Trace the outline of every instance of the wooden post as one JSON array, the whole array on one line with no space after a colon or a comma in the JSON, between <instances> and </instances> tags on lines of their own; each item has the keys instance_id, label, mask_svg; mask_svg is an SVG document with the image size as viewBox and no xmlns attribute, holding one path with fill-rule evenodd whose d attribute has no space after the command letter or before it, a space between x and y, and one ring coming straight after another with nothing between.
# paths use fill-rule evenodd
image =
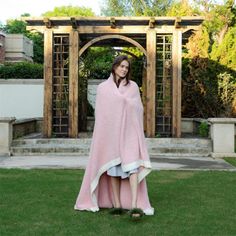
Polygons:
<instances>
[{"instance_id":1,"label":"wooden post","mask_svg":"<svg viewBox=\"0 0 236 236\"><path fill-rule=\"evenodd\" d=\"M155 135L155 112L156 82L156 31L153 29L149 29L147 32L146 38L147 42L147 76L146 93L147 97L146 98L146 107L147 115L146 113L147 129L147 137L154 137Z\"/></svg>"},{"instance_id":2,"label":"wooden post","mask_svg":"<svg viewBox=\"0 0 236 236\"><path fill-rule=\"evenodd\" d=\"M146 65L147 64L143 65L142 83L142 101L144 109L144 117L143 121L144 129L145 135L147 131L147 107L146 103L147 99L147 91L146 87L147 83L147 74Z\"/></svg>"},{"instance_id":3,"label":"wooden post","mask_svg":"<svg viewBox=\"0 0 236 236\"><path fill-rule=\"evenodd\" d=\"M50 29L45 29L44 36L44 111L43 132L43 136L48 138L51 137L52 133L52 78L53 72L52 66L53 57L52 59L53 51L53 41L52 43L53 37L53 31Z\"/></svg>"},{"instance_id":4,"label":"wooden post","mask_svg":"<svg viewBox=\"0 0 236 236\"><path fill-rule=\"evenodd\" d=\"M77 138L78 134L78 62L79 42L78 31L74 29L72 29L69 36L70 43L69 56L69 137L73 138Z\"/></svg>"},{"instance_id":5,"label":"wooden post","mask_svg":"<svg viewBox=\"0 0 236 236\"><path fill-rule=\"evenodd\" d=\"M182 31L177 29L173 31L172 52L173 81L172 92L172 136L175 137L181 137L181 83L182 63Z\"/></svg>"}]
</instances>

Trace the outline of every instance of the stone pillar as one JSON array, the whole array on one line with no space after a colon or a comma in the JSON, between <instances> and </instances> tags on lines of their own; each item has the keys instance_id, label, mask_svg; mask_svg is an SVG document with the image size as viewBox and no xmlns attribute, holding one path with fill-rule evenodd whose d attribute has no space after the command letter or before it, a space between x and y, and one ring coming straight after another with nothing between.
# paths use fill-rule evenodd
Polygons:
<instances>
[{"instance_id":1,"label":"stone pillar","mask_svg":"<svg viewBox=\"0 0 236 236\"><path fill-rule=\"evenodd\" d=\"M211 138L213 142L213 148L212 157L220 157L218 158L225 157L236 157L235 148L235 130L236 118L209 118L208 120L211 124Z\"/></svg>"},{"instance_id":2,"label":"stone pillar","mask_svg":"<svg viewBox=\"0 0 236 236\"><path fill-rule=\"evenodd\" d=\"M13 132L13 122L17 119L14 117L3 117L5 118L0 118L0 156L10 156L10 149L12 140Z\"/></svg>"}]
</instances>

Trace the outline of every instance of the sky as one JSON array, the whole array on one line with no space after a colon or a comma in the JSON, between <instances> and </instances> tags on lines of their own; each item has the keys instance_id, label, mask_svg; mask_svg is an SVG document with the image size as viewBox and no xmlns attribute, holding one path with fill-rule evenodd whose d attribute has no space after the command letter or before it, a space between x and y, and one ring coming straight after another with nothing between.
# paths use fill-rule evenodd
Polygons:
<instances>
[{"instance_id":1,"label":"sky","mask_svg":"<svg viewBox=\"0 0 236 236\"><path fill-rule=\"evenodd\" d=\"M2 0L0 3L0 23L5 24L7 19L12 19L19 18L22 14L27 13L28 13L32 16L39 16L47 11L50 11L54 9L54 7L59 6L65 6L69 5L82 7L80 6L82 6L91 8L96 15L100 15L100 4L103 1L99 0L40 0L42 1L36 0Z\"/></svg>"},{"instance_id":2,"label":"sky","mask_svg":"<svg viewBox=\"0 0 236 236\"><path fill-rule=\"evenodd\" d=\"M0 23L5 24L7 19L14 19L19 18L22 14L27 13L29 13L32 17L35 16L39 16L47 11L50 11L54 9L54 7L59 6L64 6L69 5L82 7L81 6L92 8L93 12L97 15L101 14L100 13L100 9L101 3L104 1L100 0L40 0L42 1L36 0L2 0L0 3ZM225 0L215 0L215 2L221 3Z\"/></svg>"}]
</instances>

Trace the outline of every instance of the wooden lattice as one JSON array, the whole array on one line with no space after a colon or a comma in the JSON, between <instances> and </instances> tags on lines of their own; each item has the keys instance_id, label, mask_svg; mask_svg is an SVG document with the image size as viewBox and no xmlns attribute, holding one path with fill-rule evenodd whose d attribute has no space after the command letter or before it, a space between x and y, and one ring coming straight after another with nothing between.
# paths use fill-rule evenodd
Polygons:
<instances>
[{"instance_id":1,"label":"wooden lattice","mask_svg":"<svg viewBox=\"0 0 236 236\"><path fill-rule=\"evenodd\" d=\"M157 50L156 73L156 134L162 137L167 137L171 136L172 128L172 65L172 35L157 35Z\"/></svg>"},{"instance_id":2,"label":"wooden lattice","mask_svg":"<svg viewBox=\"0 0 236 236\"><path fill-rule=\"evenodd\" d=\"M53 72L52 105L52 132L54 136L59 137L68 137L68 133L69 103L69 35L64 34L60 35L55 34L53 37Z\"/></svg>"}]
</instances>

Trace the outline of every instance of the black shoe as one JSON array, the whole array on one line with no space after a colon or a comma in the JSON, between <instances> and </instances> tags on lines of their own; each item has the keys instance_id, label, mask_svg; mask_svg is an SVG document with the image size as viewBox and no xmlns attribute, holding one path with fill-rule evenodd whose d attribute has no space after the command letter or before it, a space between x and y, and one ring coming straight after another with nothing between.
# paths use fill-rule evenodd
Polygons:
<instances>
[{"instance_id":1,"label":"black shoe","mask_svg":"<svg viewBox=\"0 0 236 236\"><path fill-rule=\"evenodd\" d=\"M134 208L130 210L129 213L130 216L132 220L139 220L143 217L144 213L142 209L138 208Z\"/></svg>"}]
</instances>

